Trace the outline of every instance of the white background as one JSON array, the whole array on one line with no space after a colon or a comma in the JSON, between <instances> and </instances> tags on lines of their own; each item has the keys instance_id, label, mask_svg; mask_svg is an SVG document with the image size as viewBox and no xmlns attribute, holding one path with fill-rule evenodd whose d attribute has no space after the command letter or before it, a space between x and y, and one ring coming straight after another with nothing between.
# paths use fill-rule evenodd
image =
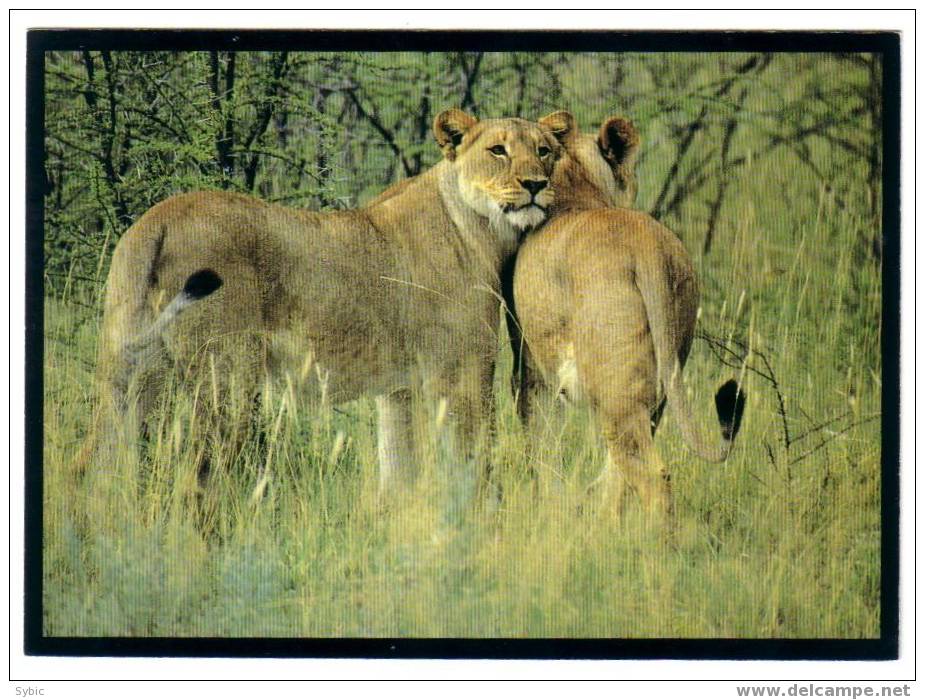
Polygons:
<instances>
[{"instance_id":1,"label":"white background","mask_svg":"<svg viewBox=\"0 0 925 700\"><path fill-rule=\"evenodd\" d=\"M914 262L915 180L914 163L916 38L914 10L666 10L520 10L371 11L332 10L190 11L68 11L10 10L10 62L1 73L10 76L10 185L10 352L9 579L10 680L7 697L24 697L16 689L43 687L45 698L195 697L300 696L339 694L352 690L341 684L308 687L286 682L255 682L290 679L554 679L621 680L620 685L583 685L579 691L597 697L738 698L734 681L764 680L790 687L796 679L855 685L866 679L879 691L880 679L909 681L915 678L915 653L914 457ZM189 659L75 658L24 657L22 650L24 313L25 89L26 29L65 27L108 28L127 27L225 28L510 29L665 29L900 30L902 34L902 219L901 362L904 392L901 416L901 658L891 662L820 662L594 661L584 662ZM406 697L437 693L448 698L498 692L509 694L561 693L567 687L545 683L526 687L414 684L360 685L355 691ZM241 679L254 683L208 684L188 682L209 679ZM137 683L142 679L176 679L179 683ZM912 697L919 695L912 683Z\"/></svg>"}]
</instances>

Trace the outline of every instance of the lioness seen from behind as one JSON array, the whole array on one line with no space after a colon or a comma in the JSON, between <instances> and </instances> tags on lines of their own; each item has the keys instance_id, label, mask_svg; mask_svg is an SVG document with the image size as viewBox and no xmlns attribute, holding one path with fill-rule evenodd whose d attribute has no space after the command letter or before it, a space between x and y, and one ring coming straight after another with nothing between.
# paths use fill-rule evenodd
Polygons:
<instances>
[{"instance_id":1,"label":"lioness seen from behind","mask_svg":"<svg viewBox=\"0 0 925 700\"><path fill-rule=\"evenodd\" d=\"M734 380L725 383L715 397L723 435L704 436L693 421L682 381L682 370L691 348L699 303L698 285L690 258L677 236L646 214L622 207L631 205L636 193L634 166L639 139L633 124L617 116L605 120L596 136L579 133L570 114L562 111L540 120L559 135L566 148L552 179L557 196L555 215L541 228L527 235L517 254L513 275L507 278L505 295L516 316L509 325L515 359L514 385L522 418L529 418L536 389L547 385L569 401L585 401L593 408L608 449L608 462L597 484L611 488L618 505L627 483L641 498L647 509L661 519L671 513L670 476L653 445L653 435L666 401L688 446L707 461L725 460L740 424L745 398Z\"/></svg>"}]
</instances>

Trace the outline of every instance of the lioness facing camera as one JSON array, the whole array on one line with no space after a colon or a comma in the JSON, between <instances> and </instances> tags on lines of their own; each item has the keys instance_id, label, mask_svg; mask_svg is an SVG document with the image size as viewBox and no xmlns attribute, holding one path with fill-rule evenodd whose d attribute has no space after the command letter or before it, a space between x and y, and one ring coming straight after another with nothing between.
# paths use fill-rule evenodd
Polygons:
<instances>
[{"instance_id":1,"label":"lioness facing camera","mask_svg":"<svg viewBox=\"0 0 925 700\"><path fill-rule=\"evenodd\" d=\"M682 380L682 369L691 348L700 294L691 261L679 238L648 215L618 206L631 206L636 190L634 167L639 138L631 122L616 116L605 120L596 136L579 133L570 114L562 111L541 120L566 146L552 180L557 195L554 216L541 228L527 235L519 250L506 293L517 319L509 325L515 357L514 384L521 416L528 419L534 392L541 384L556 389L565 399L591 403L608 448L608 462L599 481L613 485L618 504L626 483L638 493L649 510L663 516L671 512L669 474L654 448L652 436L666 401L688 446L708 461L725 460L741 421L745 397L734 380L725 383L715 397L723 435L704 437L692 419Z\"/></svg>"},{"instance_id":2,"label":"lioness facing camera","mask_svg":"<svg viewBox=\"0 0 925 700\"><path fill-rule=\"evenodd\" d=\"M497 346L499 271L523 232L544 222L554 197L548 181L562 147L546 128L518 118L478 120L458 109L438 114L432 130L445 158L384 201L361 210L319 213L275 206L247 196L222 192L199 192L174 196L152 207L120 238L108 278L98 362L100 405L88 454L105 461L98 449L119 432L115 428L129 416L129 437L139 434L171 370L196 391L200 420L220 448L241 431L223 418L223 405L233 397L256 398L268 374L287 375L297 384L312 376L323 376L326 393L333 403L375 394L379 415L380 489L385 490L414 476L410 403L412 385L421 379L439 396L445 397L459 448L468 453L487 431L492 404L491 383Z\"/></svg>"}]
</instances>

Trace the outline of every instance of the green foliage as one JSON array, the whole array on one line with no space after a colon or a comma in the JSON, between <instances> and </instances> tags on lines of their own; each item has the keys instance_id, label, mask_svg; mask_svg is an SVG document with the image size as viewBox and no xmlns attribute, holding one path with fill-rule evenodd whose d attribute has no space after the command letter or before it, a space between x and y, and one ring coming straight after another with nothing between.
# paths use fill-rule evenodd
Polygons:
<instances>
[{"instance_id":1,"label":"green foliage","mask_svg":"<svg viewBox=\"0 0 925 700\"><path fill-rule=\"evenodd\" d=\"M877 57L868 55L748 54L320 53L208 52L83 52L46 55L46 255L49 286L60 294L66 288L98 289L117 237L150 206L172 194L195 189L235 189L288 205L319 208L357 206L399 178L419 173L439 158L429 130L436 112L457 105L481 117L515 115L534 119L567 106L587 129L616 111L634 118L643 134L640 205L679 232L693 250L709 251L715 239L726 240L736 220L724 207L746 170L761 177L760 187L782 195L755 199L756 214L762 221L783 223L774 207L812 207L820 185L833 193L837 206L866 212L858 245L864 252L879 245L881 67Z\"/></svg>"},{"instance_id":2,"label":"green foliage","mask_svg":"<svg viewBox=\"0 0 925 700\"><path fill-rule=\"evenodd\" d=\"M880 515L880 66L877 57L851 54L197 53L49 53L46 58L46 192L45 631L50 635L517 636L873 637L879 635ZM629 115L642 133L639 207L653 212L680 235L694 259L703 287L701 330L686 371L694 405L705 421L712 390L733 372L742 374L750 399L738 445L726 466L704 465L685 449L668 418L656 444L672 473L680 524L674 548L647 527L633 502L619 521L584 492L605 458L587 409L546 406L540 435L526 435L516 422L507 387L510 356L499 338L498 427L493 462L505 496L498 512L461 511L448 489L440 435L426 407L416 419L425 444L422 480L408 500L385 512L376 503L374 414L369 400L333 409L271 389L263 418L272 435L264 496L252 498L264 464L258 450L248 450L222 482L216 519L203 529L194 498L196 441L185 432L191 405L181 395L173 417L160 423L141 461L127 451L115 472L77 479L70 468L87 427L99 301L112 247L131 222L171 193L194 189L234 189L287 205L327 208L357 207L398 179L421 172L440 157L429 131L435 113L457 105L482 117L513 115L534 118L565 107L590 131L611 113Z\"/></svg>"}]
</instances>

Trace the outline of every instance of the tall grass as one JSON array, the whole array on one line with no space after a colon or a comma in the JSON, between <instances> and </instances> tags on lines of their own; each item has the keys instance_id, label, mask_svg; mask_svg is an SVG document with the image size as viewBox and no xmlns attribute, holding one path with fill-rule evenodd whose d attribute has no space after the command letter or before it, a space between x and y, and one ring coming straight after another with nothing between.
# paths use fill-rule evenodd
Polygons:
<instances>
[{"instance_id":1,"label":"tall grass","mask_svg":"<svg viewBox=\"0 0 925 700\"><path fill-rule=\"evenodd\" d=\"M545 403L536 435L527 435L517 422L506 386L511 360L499 338L498 432L491 459L503 496L498 509L463 507L444 464L444 437L425 401L415 427L422 438L421 477L408 497L383 509L376 498L374 409L367 399L335 409L275 384L263 409L270 450L247 448L231 467L221 471L213 519L204 528L196 494L195 464L202 445L190 431L191 402L183 396L161 419L141 458L128 444L110 469L76 477L72 465L87 427L98 317L95 301L64 291L46 298L44 497L44 627L47 635L538 637L877 637L880 587L879 267L856 252L860 222L820 193L816 208L783 236L770 234L746 206L725 238L724 251L696 262L705 282L702 328L731 348L738 339L753 350L746 362L763 374L724 366L705 341L696 341L686 375L701 421L712 421L710 396L720 380L739 371L750 399L737 447L722 467L703 463L688 452L668 417L657 435L657 446L672 472L678 524L673 544L649 527L632 497L620 518L585 493L604 461L604 451L587 408Z\"/></svg>"}]
</instances>

